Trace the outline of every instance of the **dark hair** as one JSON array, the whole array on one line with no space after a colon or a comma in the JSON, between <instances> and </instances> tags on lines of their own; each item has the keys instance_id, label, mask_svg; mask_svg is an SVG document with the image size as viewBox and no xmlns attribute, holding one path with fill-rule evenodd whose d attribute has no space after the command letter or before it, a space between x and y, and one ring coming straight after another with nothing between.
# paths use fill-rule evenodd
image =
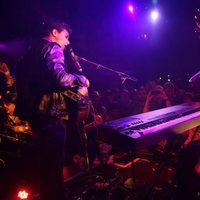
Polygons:
<instances>
[{"instance_id":1,"label":"dark hair","mask_svg":"<svg viewBox=\"0 0 200 200\"><path fill-rule=\"evenodd\" d=\"M65 28L69 33L70 35L72 31L69 25L64 22L56 21L50 21L45 23L44 22L43 27L44 31L43 31L45 35L49 35L52 31L54 29L55 29L59 32L63 31Z\"/></svg>"}]
</instances>

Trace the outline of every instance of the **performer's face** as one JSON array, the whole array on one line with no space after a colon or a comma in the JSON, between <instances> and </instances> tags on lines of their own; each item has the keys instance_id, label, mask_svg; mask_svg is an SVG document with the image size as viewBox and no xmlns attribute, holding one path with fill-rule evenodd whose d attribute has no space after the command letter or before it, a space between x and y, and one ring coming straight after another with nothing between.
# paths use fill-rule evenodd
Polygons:
<instances>
[{"instance_id":1,"label":"performer's face","mask_svg":"<svg viewBox=\"0 0 200 200\"><path fill-rule=\"evenodd\" d=\"M65 29L63 30L60 32L59 32L56 30L54 30L54 37L56 42L57 42L64 50L65 46L69 45L70 41L69 43L69 32Z\"/></svg>"}]
</instances>

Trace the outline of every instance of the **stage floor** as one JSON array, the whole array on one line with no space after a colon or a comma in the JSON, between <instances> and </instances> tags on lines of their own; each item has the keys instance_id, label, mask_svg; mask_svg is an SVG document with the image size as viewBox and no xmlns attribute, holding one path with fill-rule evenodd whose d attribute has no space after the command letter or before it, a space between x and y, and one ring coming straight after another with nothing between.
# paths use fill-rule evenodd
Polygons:
<instances>
[{"instance_id":1,"label":"stage floor","mask_svg":"<svg viewBox=\"0 0 200 200\"><path fill-rule=\"evenodd\" d=\"M106 200L117 199L121 200L134 199L143 200L147 194L151 187L158 170L159 164L163 163L161 159L157 159L154 155L149 156L142 152L142 153L135 156L134 163L134 178L133 180L133 170L131 165L129 155L128 157L126 152L123 156L116 155L117 158L114 166L103 165L97 168L92 168L88 170L81 169L77 166L73 164L64 166L63 173L65 183L66 194L68 199L77 200ZM15 154L5 154L5 152L0 157L5 161L5 166L1 165L0 172L0 199L7 200L13 200L16 193L19 188L29 188L31 199L39 199L38 196L38 177L36 168L31 168L32 163L28 160ZM175 172L174 166L164 165L163 169L159 175L159 179L153 187L150 194L147 199L161 200L165 199L172 189L172 182ZM136 188L134 187L136 182Z\"/></svg>"}]
</instances>

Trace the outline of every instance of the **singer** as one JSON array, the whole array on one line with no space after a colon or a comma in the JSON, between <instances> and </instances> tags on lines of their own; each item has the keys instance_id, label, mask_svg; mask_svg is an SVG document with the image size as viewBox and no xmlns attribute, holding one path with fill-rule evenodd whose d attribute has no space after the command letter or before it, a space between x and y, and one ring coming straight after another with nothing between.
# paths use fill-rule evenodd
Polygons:
<instances>
[{"instance_id":1,"label":"singer","mask_svg":"<svg viewBox=\"0 0 200 200\"><path fill-rule=\"evenodd\" d=\"M62 170L64 159L63 157L66 129L65 125L68 118L68 114L66 110L66 102L61 93L68 88L81 87L86 85L87 79L80 75L73 75L67 72L65 64L64 51L65 47L69 45L69 36L71 31L68 25L62 22L51 22L46 30L46 34L28 53L22 60L17 68L17 91L18 95L16 105L15 114L21 118L27 120L35 131L38 133L39 143L38 147L39 155L40 187L40 199L43 200L56 199L63 200L65 199L64 194Z\"/></svg>"}]
</instances>

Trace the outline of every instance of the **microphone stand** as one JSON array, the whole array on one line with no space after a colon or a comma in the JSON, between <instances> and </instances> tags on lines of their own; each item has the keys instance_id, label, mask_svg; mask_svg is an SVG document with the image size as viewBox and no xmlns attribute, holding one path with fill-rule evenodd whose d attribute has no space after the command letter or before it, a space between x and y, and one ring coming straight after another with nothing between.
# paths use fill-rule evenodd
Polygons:
<instances>
[{"instance_id":1,"label":"microphone stand","mask_svg":"<svg viewBox=\"0 0 200 200\"><path fill-rule=\"evenodd\" d=\"M97 69L104 69L111 72L116 73L120 78L123 86L126 80L130 80L134 82L137 82L137 79L133 77L129 76L129 75L119 71L114 70L110 68L104 66L100 64L94 62L82 57L77 56L78 59L88 63L96 66ZM134 155L132 151L130 151L131 162L131 166L132 176L130 179L127 179L129 185L131 189L136 189L140 188L144 186L144 182L140 182L136 180L134 166Z\"/></svg>"},{"instance_id":2,"label":"microphone stand","mask_svg":"<svg viewBox=\"0 0 200 200\"><path fill-rule=\"evenodd\" d=\"M120 78L123 86L123 84L124 84L126 80L130 80L134 82L137 82L137 79L133 77L129 76L129 75L119 71L115 70L114 70L110 68L94 62L82 57L76 56L78 59L88 63L96 66L97 69L104 69L111 72L116 73Z\"/></svg>"}]
</instances>

